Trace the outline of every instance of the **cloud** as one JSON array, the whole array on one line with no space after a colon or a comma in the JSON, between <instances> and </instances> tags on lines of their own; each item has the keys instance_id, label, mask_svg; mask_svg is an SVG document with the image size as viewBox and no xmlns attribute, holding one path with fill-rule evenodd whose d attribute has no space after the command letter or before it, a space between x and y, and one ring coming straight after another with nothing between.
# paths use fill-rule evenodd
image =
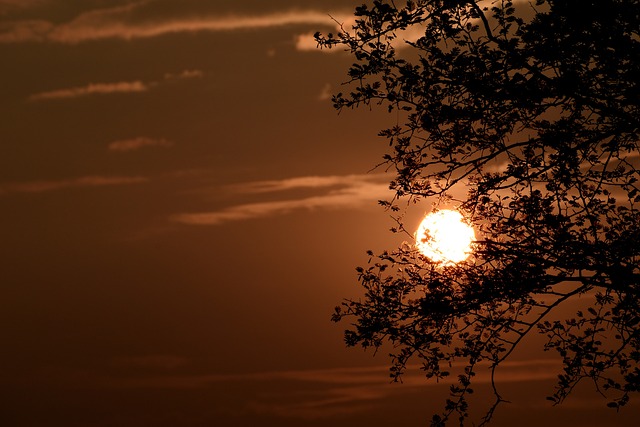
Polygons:
<instances>
[{"instance_id":1,"label":"cloud","mask_svg":"<svg viewBox=\"0 0 640 427\"><path fill-rule=\"evenodd\" d=\"M295 35L295 48L300 51L314 51L319 50L318 45L314 37L314 32L310 32L306 33ZM322 49L322 51L327 52L333 52L337 50L333 49Z\"/></svg>"},{"instance_id":2,"label":"cloud","mask_svg":"<svg viewBox=\"0 0 640 427\"><path fill-rule=\"evenodd\" d=\"M279 381L313 383L333 385L347 384L352 385L384 384L388 383L388 366L376 366L374 367L337 368L329 369L280 371L230 374L180 375L167 375L129 378L119 377L117 379L107 380L111 386L127 388L135 387L146 388L203 388L215 383L236 382L264 382ZM147 363L146 358L140 360L134 359L124 359L124 365ZM114 362L119 365L123 365L123 360L118 359ZM149 357L150 361L156 357Z\"/></svg>"},{"instance_id":3,"label":"cloud","mask_svg":"<svg viewBox=\"0 0 640 427\"><path fill-rule=\"evenodd\" d=\"M317 96L319 101L324 101L331 100L332 98L332 85L328 83L323 86L321 93Z\"/></svg>"},{"instance_id":4,"label":"cloud","mask_svg":"<svg viewBox=\"0 0 640 427\"><path fill-rule=\"evenodd\" d=\"M147 91L150 86L140 81L134 81L130 82L100 83L91 83L85 86L43 92L32 95L28 98L31 101L37 101L59 99L65 99L82 97L99 94L128 93L138 93Z\"/></svg>"},{"instance_id":5,"label":"cloud","mask_svg":"<svg viewBox=\"0 0 640 427\"><path fill-rule=\"evenodd\" d=\"M108 146L108 151L121 152L126 152L138 150L144 147L158 146L161 147L169 147L173 146L173 142L163 139L158 139L146 137L139 137L135 138L113 141Z\"/></svg>"},{"instance_id":6,"label":"cloud","mask_svg":"<svg viewBox=\"0 0 640 427\"><path fill-rule=\"evenodd\" d=\"M168 16L160 15L153 10L153 1L143 0L134 3L108 8L92 10L81 13L73 19L64 23L55 23L44 20L28 20L8 22L0 25L0 43L41 42L51 42L72 44L95 40L112 39L127 40L156 37L168 34L206 32L216 32L274 28L288 26L313 26L313 32L320 26L333 28L334 32L345 30L350 31L355 23L353 9L346 7L329 13L315 9L294 9L253 15L201 13L197 15L175 14ZM295 45L299 51L318 51L312 32L307 31L296 36ZM405 31L399 32L396 47L404 46L403 40L414 41L425 34L421 26L413 26ZM3 6L15 8L20 7L21 0L0 0L0 16ZM25 0L26 4L31 5L39 4L42 0ZM323 49L322 52L337 52L343 49Z\"/></svg>"},{"instance_id":7,"label":"cloud","mask_svg":"<svg viewBox=\"0 0 640 427\"><path fill-rule=\"evenodd\" d=\"M145 82L138 80L126 82L98 83L90 83L85 86L60 89L38 93L30 96L28 101L36 101L77 98L95 95L105 95L117 93L137 93L146 92L152 88L157 86L163 82ZM204 72L196 69L194 70L184 70L178 73L165 73L164 78L164 82L200 78L204 77Z\"/></svg>"},{"instance_id":8,"label":"cloud","mask_svg":"<svg viewBox=\"0 0 640 427\"><path fill-rule=\"evenodd\" d=\"M200 70L194 69L196 70L184 70L178 74L168 73L164 75L165 80L174 80L189 79L200 78L204 77L204 72Z\"/></svg>"},{"instance_id":9,"label":"cloud","mask_svg":"<svg viewBox=\"0 0 640 427\"><path fill-rule=\"evenodd\" d=\"M388 184L380 182L381 174L371 175L327 176L323 177L314 176L293 178L276 181L263 181L234 186L237 191L256 193L274 192L297 189L326 189L325 194L299 198L237 205L216 211L199 213L186 213L174 215L171 219L176 222L194 225L219 225L224 223L285 214L300 210L352 208L374 203L378 200L389 196Z\"/></svg>"},{"instance_id":10,"label":"cloud","mask_svg":"<svg viewBox=\"0 0 640 427\"><path fill-rule=\"evenodd\" d=\"M283 374L293 383L286 389L291 390L288 395L282 396L277 400L253 402L253 408L261 412L271 413L278 416L307 419L317 419L326 418L341 414L357 413L366 410L379 402L387 400L402 393L414 392L428 386L446 386L454 381L453 377L439 382L425 380L418 366L409 366L401 384L389 384L388 367L359 368L288 372ZM555 379L558 368L558 361L545 359L502 363L498 375L499 384L535 382ZM477 374L473 381L475 385L488 384L492 381L488 364L476 368ZM314 392L302 394L296 392L298 382L315 383L317 386ZM458 364L457 369L463 366Z\"/></svg>"},{"instance_id":11,"label":"cloud","mask_svg":"<svg viewBox=\"0 0 640 427\"><path fill-rule=\"evenodd\" d=\"M263 394L246 403L247 409L259 413L266 413L282 417L305 419L318 419L327 418L340 414L358 413L380 402L403 393L423 392L425 387L447 387L456 379L455 375L439 382L426 380L418 365L409 365L401 384L391 384L388 365L379 366L261 372L253 373L189 375L176 375L168 372L144 377L119 375L112 378L93 379L92 384L101 383L110 388L175 389L205 389L215 387L224 387L225 383L243 384L245 389L253 389L260 384L269 384L270 388L277 391L271 394ZM560 361L553 359L536 359L530 360L503 362L497 373L498 384L516 383L520 384L555 380L560 368ZM476 366L476 375L473 380L475 386L486 385L492 381L488 362ZM453 370L463 370L464 364L455 362Z\"/></svg>"},{"instance_id":12,"label":"cloud","mask_svg":"<svg viewBox=\"0 0 640 427\"><path fill-rule=\"evenodd\" d=\"M107 186L133 184L147 182L148 178L136 176L132 177L124 177L120 176L116 177L102 176L86 176L73 179L64 180L38 181L15 183L0 184L0 195L10 193L38 193L59 190L69 188L96 187Z\"/></svg>"},{"instance_id":13,"label":"cloud","mask_svg":"<svg viewBox=\"0 0 640 427\"><path fill-rule=\"evenodd\" d=\"M121 39L126 40L155 37L175 33L214 32L272 28L295 25L332 25L331 17L326 13L315 10L293 10L255 15L240 15L236 14L187 16L155 16L140 18L144 13L148 0L126 5L104 9L93 10L82 13L68 23L56 24L45 21L18 21L5 24L0 30L0 42L8 43L25 42L40 42L47 41L71 44L93 40L110 39Z\"/></svg>"},{"instance_id":14,"label":"cloud","mask_svg":"<svg viewBox=\"0 0 640 427\"><path fill-rule=\"evenodd\" d=\"M312 51L328 53L336 53L350 50L342 46L319 49L314 37L315 32L307 32L296 35L295 40L295 46L298 51ZM407 42L413 43L425 35L425 28L421 25L411 25L403 30L399 29L395 31L396 38L390 43L394 48L399 49L408 48ZM354 35L353 27L356 25L356 18L352 11L341 12L335 15L331 14L331 23L334 27L334 33L346 32ZM480 7L491 7L491 2L488 0L477 2ZM516 0L515 3L520 3L525 4L527 0ZM474 22L480 22L479 18Z\"/></svg>"},{"instance_id":15,"label":"cloud","mask_svg":"<svg viewBox=\"0 0 640 427\"><path fill-rule=\"evenodd\" d=\"M19 43L29 41L42 41L46 39L47 35L54 27L52 23L42 20L23 20L23 21L4 23L0 23L0 43Z\"/></svg>"},{"instance_id":16,"label":"cloud","mask_svg":"<svg viewBox=\"0 0 640 427\"><path fill-rule=\"evenodd\" d=\"M310 188L322 188L340 186L358 186L364 183L380 180L381 175L354 175L309 176L289 178L280 180L266 180L240 184L232 186L234 190L238 191L256 193L284 191L287 190Z\"/></svg>"},{"instance_id":17,"label":"cloud","mask_svg":"<svg viewBox=\"0 0 640 427\"><path fill-rule=\"evenodd\" d=\"M348 51L346 47L338 45L337 47L320 49L314 37L315 31L301 33L296 35L294 40L295 48L300 51L310 51L328 53L336 53ZM402 30L396 30L396 34L397 38L392 42L392 46L397 49L401 49L408 46L406 42L414 42L424 35L424 27L419 25L415 25ZM356 24L356 19L352 12L342 13L336 15L331 15L331 22L326 23L332 24L334 33L346 32L353 35L354 31L353 28Z\"/></svg>"}]
</instances>

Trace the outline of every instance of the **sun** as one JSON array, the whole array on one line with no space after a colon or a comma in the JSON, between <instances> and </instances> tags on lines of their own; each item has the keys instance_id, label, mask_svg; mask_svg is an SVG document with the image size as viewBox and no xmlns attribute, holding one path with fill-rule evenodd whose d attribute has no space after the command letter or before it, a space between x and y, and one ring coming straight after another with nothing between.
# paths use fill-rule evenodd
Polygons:
<instances>
[{"instance_id":1,"label":"sun","mask_svg":"<svg viewBox=\"0 0 640 427\"><path fill-rule=\"evenodd\" d=\"M471 245L475 238L475 234L473 228L464 222L463 217L459 212L452 210L441 210L426 215L416 231L416 246L421 253L433 261L445 264L454 264L463 261L469 256L472 251Z\"/></svg>"}]
</instances>

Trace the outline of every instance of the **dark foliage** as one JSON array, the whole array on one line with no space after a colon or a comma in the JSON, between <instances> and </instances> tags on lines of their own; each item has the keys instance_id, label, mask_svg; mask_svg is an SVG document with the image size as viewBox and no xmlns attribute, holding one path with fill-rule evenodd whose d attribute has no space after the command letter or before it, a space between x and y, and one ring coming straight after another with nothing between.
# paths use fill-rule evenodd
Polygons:
<instances>
[{"instance_id":1,"label":"dark foliage","mask_svg":"<svg viewBox=\"0 0 640 427\"><path fill-rule=\"evenodd\" d=\"M345 47L356 60L348 71L350 94L337 93L333 99L337 110L372 104L384 105L398 116L398 125L381 132L391 146L384 163L397 172L390 186L397 193L393 201L382 203L397 213L400 202L434 201L437 206L456 206L474 226L479 237L472 258L454 265L437 265L408 245L373 258L367 268L359 268L359 279L366 292L362 300L346 301L335 310L334 321L350 318L352 326L345 335L348 346L377 347L389 342L393 347L391 375L399 379L410 360L419 360L428 378L437 379L458 373L443 413L432 418L433 427L454 419L462 425L468 417L468 396L472 391L474 375L482 364L493 373L527 337L537 332L546 337L544 349L557 351L564 365L549 399L560 404L580 381L591 380L608 405L619 410L640 387L640 194L638 185L640 157L640 3L636 0L552 0L524 1L421 0L404 2L378 1L356 8L355 24L334 34L315 36L322 48ZM589 308L566 318L557 316L568 300L582 296ZM494 382L495 403L480 422L486 424L503 398ZM466 366L455 373L455 361Z\"/></svg>"}]
</instances>

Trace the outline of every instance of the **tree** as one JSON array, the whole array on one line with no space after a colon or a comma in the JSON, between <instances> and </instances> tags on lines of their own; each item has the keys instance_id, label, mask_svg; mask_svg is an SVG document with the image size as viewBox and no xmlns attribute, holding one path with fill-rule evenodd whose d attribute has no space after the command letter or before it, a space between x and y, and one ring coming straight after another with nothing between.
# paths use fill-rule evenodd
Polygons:
<instances>
[{"instance_id":1,"label":"tree","mask_svg":"<svg viewBox=\"0 0 640 427\"><path fill-rule=\"evenodd\" d=\"M468 418L468 399L478 367L487 363L492 375L523 341L539 332L545 339L544 349L557 351L564 365L549 399L560 404L579 382L591 381L611 408L620 409L640 387L640 194L638 186L640 155L640 4L635 0L548 0L526 1L420 0L400 2L376 0L355 9L355 24L334 34L315 34L321 48L344 47L356 60L348 71L350 92L332 97L337 109L381 104L398 116L398 124L381 132L391 147L382 164L396 172L390 186L396 197L382 203L399 222L394 231L405 232L402 205L430 199L436 208L454 205L474 226L479 237L471 258L450 266L431 261L409 244L373 257L367 268L358 268L359 280L366 292L362 300L345 300L332 316L335 321L351 319L351 326L345 333L346 345L379 348L386 343L392 344L391 376L398 380L411 360L419 360L427 378L438 380L454 373L453 361L465 361L442 414L433 416L432 426L440 426L457 417L461 426ZM588 308L567 317L563 305L575 297L591 298ZM503 398L493 382L495 399L480 423L488 424Z\"/></svg>"}]
</instances>

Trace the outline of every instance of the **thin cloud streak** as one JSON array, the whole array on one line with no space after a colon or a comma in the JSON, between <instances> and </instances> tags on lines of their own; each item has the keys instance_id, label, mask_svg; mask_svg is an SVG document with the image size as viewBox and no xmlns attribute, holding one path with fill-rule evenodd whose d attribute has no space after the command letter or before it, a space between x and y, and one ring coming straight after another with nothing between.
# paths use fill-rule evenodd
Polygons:
<instances>
[{"instance_id":1,"label":"thin cloud streak","mask_svg":"<svg viewBox=\"0 0 640 427\"><path fill-rule=\"evenodd\" d=\"M118 152L129 152L138 150L145 147L172 147L173 143L165 139L160 139L145 137L137 137L128 139L113 141L107 147L109 151Z\"/></svg>"},{"instance_id":2,"label":"thin cloud streak","mask_svg":"<svg viewBox=\"0 0 640 427\"><path fill-rule=\"evenodd\" d=\"M204 77L204 72L200 70L195 69L193 70L184 70L178 74L168 73L164 75L165 80L176 80L201 78Z\"/></svg>"},{"instance_id":3,"label":"thin cloud streak","mask_svg":"<svg viewBox=\"0 0 640 427\"><path fill-rule=\"evenodd\" d=\"M279 181L264 181L237 186L238 190L258 193L273 192L297 189L311 189L341 187L329 190L326 194L315 196L238 205L210 212L198 213L186 213L174 215L171 219L176 222L193 225L220 225L228 222L239 221L286 214L300 210L333 209L341 209L354 208L374 203L378 200L389 196L388 184L375 182L378 176L374 175L351 175L347 176L309 177L292 178Z\"/></svg>"},{"instance_id":4,"label":"thin cloud streak","mask_svg":"<svg viewBox=\"0 0 640 427\"><path fill-rule=\"evenodd\" d=\"M155 17L147 21L134 22L136 13L141 11L148 2L144 1L123 6L84 12L69 22L57 25L43 20L19 21L5 24L0 30L0 43L37 42L47 41L72 44L93 40L110 39L121 39L126 40L155 37L175 33L215 32L273 28L294 25L333 26L334 22L327 13L314 10L291 10L260 15L246 16L239 15L182 17Z\"/></svg>"},{"instance_id":5,"label":"thin cloud streak","mask_svg":"<svg viewBox=\"0 0 640 427\"><path fill-rule=\"evenodd\" d=\"M153 16L146 21L136 19L145 12L145 5L153 3L147 0L110 8L93 10L82 13L67 23L57 24L44 20L29 20L17 21L0 24L0 43L49 42L73 44L89 41L108 39L129 40L162 36L166 34L233 31L253 29L264 29L298 25L306 25L313 26L312 31L296 35L294 42L296 49L303 51L318 51L313 35L319 26L332 27L335 31L350 30L355 22L352 9L347 8L329 13L312 9L303 10L296 9L259 15L224 15L175 17ZM422 29L412 27L408 30L399 32L396 47L403 47L406 41L414 41L425 34ZM324 52L336 52L342 49L323 49ZM9 4L18 4L10 0Z\"/></svg>"},{"instance_id":6,"label":"thin cloud streak","mask_svg":"<svg viewBox=\"0 0 640 427\"><path fill-rule=\"evenodd\" d=\"M73 179L63 180L39 181L16 183L0 184L0 195L11 193L39 193L64 189L69 188L96 187L135 184L149 182L149 178L137 176L132 177L122 176L111 177L107 176L86 176Z\"/></svg>"},{"instance_id":7,"label":"thin cloud streak","mask_svg":"<svg viewBox=\"0 0 640 427\"><path fill-rule=\"evenodd\" d=\"M279 384L278 390L288 390L273 396L264 396L254 400L247 405L250 410L260 413L269 413L277 416L305 419L317 419L326 418L339 414L359 413L377 402L385 400L399 393L409 393L435 386L446 387L455 381L455 375L439 382L426 380L418 365L408 366L402 384L390 384L389 370L388 366L381 366L288 371L236 374L190 375L162 375L144 378L121 377L104 379L97 381L111 388L190 389L204 389L227 383L262 383ZM498 372L498 380L500 384L515 383L528 383L554 380L560 363L556 360L548 359L535 359L513 362L504 362ZM492 381L488 362L477 366L474 381L476 385L488 384ZM453 366L457 369L463 369L463 364L459 363Z\"/></svg>"},{"instance_id":8,"label":"thin cloud streak","mask_svg":"<svg viewBox=\"0 0 640 427\"><path fill-rule=\"evenodd\" d=\"M307 32L309 33L299 34L295 36L295 46L297 50L302 51L315 51L319 50L318 44L314 36L314 32ZM322 52L334 52L338 51L338 49L322 49Z\"/></svg>"},{"instance_id":9,"label":"thin cloud streak","mask_svg":"<svg viewBox=\"0 0 640 427\"><path fill-rule=\"evenodd\" d=\"M397 49L408 48L407 42L414 43L420 38L425 36L425 27L418 25L408 27L403 30L399 29L395 31L396 39L391 42L392 46ZM319 49L318 45L314 38L315 31L297 34L294 42L297 50L302 51L320 51L326 53L335 53L349 50L344 47ZM356 17L349 11L346 13L342 13L335 15L330 15L336 32L346 31L353 34L353 28L356 24ZM477 2L481 8L486 6L491 7L491 2L488 0ZM515 3L525 3L526 0L515 0ZM480 22L479 18L473 21Z\"/></svg>"},{"instance_id":10,"label":"thin cloud streak","mask_svg":"<svg viewBox=\"0 0 640 427\"><path fill-rule=\"evenodd\" d=\"M280 180L271 180L259 181L235 185L232 188L237 191L254 193L273 192L297 189L304 189L323 188L339 186L345 186L356 187L365 183L378 181L383 182L387 180L384 174L370 175L355 174L351 175L310 176L289 178Z\"/></svg>"},{"instance_id":11,"label":"thin cloud streak","mask_svg":"<svg viewBox=\"0 0 640 427\"><path fill-rule=\"evenodd\" d=\"M228 374L190 375L166 375L149 377L127 378L121 378L108 380L110 386L127 388L131 387L154 388L200 388L215 383L247 381L288 381L323 384L334 386L346 385L348 386L385 385L389 384L389 368L386 364L380 366L336 368L309 370L299 370ZM496 374L497 381L503 383L526 381L534 381L557 378L556 368L560 367L561 363L554 359L533 359L519 361L503 362ZM438 382L425 380L419 365L408 365L402 382L403 386L409 387L414 386L419 387L453 382L455 378L442 379ZM491 383L490 363L483 363L478 365L473 381L477 384ZM464 369L464 363L456 363L453 368Z\"/></svg>"},{"instance_id":12,"label":"thin cloud streak","mask_svg":"<svg viewBox=\"0 0 640 427\"><path fill-rule=\"evenodd\" d=\"M32 95L27 99L30 101L37 101L78 98L94 95L107 95L117 93L139 93L146 92L161 84L167 84L171 81L188 80L202 78L204 77L204 72L197 70L184 70L179 73L165 73L163 80L146 82L139 80L124 82L98 83L90 83L85 86L66 88L43 92Z\"/></svg>"},{"instance_id":13,"label":"thin cloud streak","mask_svg":"<svg viewBox=\"0 0 640 427\"><path fill-rule=\"evenodd\" d=\"M30 96L27 100L34 101L38 101L84 97L92 95L101 95L119 93L136 93L145 92L149 89L148 85L140 81L133 81L131 82L99 83L91 83L85 86L49 91L35 94Z\"/></svg>"}]
</instances>

